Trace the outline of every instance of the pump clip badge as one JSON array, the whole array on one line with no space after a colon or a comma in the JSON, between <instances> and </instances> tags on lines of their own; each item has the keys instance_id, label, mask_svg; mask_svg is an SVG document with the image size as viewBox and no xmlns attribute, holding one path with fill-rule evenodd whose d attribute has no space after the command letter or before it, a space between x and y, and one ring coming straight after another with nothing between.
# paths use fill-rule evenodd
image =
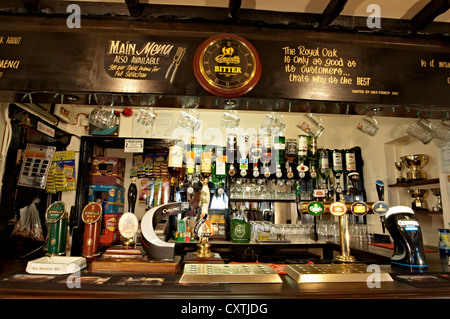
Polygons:
<instances>
[{"instance_id":1,"label":"pump clip badge","mask_svg":"<svg viewBox=\"0 0 450 319\"><path fill-rule=\"evenodd\" d=\"M321 215L324 211L325 209L323 204L319 202L312 202L308 205L307 209L308 213L314 216L316 216Z\"/></svg>"},{"instance_id":2,"label":"pump clip badge","mask_svg":"<svg viewBox=\"0 0 450 319\"><path fill-rule=\"evenodd\" d=\"M366 215L369 209L367 204L363 202L356 202L351 205L351 212L356 216L360 216L358 217L364 216Z\"/></svg>"},{"instance_id":3,"label":"pump clip badge","mask_svg":"<svg viewBox=\"0 0 450 319\"><path fill-rule=\"evenodd\" d=\"M389 205L386 202L382 201L376 201L372 206L372 210L376 215L383 216L387 213L389 209Z\"/></svg>"}]
</instances>

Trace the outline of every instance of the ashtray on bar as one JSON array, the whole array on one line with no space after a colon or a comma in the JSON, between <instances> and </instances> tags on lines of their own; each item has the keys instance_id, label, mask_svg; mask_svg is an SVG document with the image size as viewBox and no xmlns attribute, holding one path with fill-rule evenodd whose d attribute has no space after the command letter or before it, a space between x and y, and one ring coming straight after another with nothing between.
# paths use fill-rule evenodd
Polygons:
<instances>
[{"instance_id":1,"label":"ashtray on bar","mask_svg":"<svg viewBox=\"0 0 450 319\"><path fill-rule=\"evenodd\" d=\"M281 277L277 274L275 270L268 265L256 264L185 264L183 272L179 282L182 283L282 283Z\"/></svg>"},{"instance_id":2,"label":"ashtray on bar","mask_svg":"<svg viewBox=\"0 0 450 319\"><path fill-rule=\"evenodd\" d=\"M84 257L57 256L56 256L46 256L27 262L26 273L37 274L54 274L59 275L66 274L70 274L87 267L86 260Z\"/></svg>"}]
</instances>

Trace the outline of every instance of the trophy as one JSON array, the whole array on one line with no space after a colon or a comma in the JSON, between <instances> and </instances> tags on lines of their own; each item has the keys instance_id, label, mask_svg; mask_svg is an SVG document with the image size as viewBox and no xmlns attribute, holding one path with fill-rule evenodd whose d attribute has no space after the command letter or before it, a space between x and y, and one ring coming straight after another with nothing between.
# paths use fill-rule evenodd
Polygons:
<instances>
[{"instance_id":1,"label":"trophy","mask_svg":"<svg viewBox=\"0 0 450 319\"><path fill-rule=\"evenodd\" d=\"M402 162L403 161L396 161L395 164L395 168L396 168L398 172L397 183L402 183L406 181L406 180L403 176L403 172L405 167Z\"/></svg>"},{"instance_id":2,"label":"trophy","mask_svg":"<svg viewBox=\"0 0 450 319\"><path fill-rule=\"evenodd\" d=\"M417 155L413 155L403 156L401 158L403 165L407 168L411 170L407 172L407 180L410 181L422 180L427 178L427 176L426 172L421 169L428 163L429 159L429 155L425 154L415 154Z\"/></svg>"},{"instance_id":3,"label":"trophy","mask_svg":"<svg viewBox=\"0 0 450 319\"><path fill-rule=\"evenodd\" d=\"M431 188L431 192L437 197L438 201L438 202L435 207L433 207L432 211L442 211L442 207L441 196L440 188Z\"/></svg>"},{"instance_id":4,"label":"trophy","mask_svg":"<svg viewBox=\"0 0 450 319\"><path fill-rule=\"evenodd\" d=\"M408 193L414 200L411 204L412 209L415 210L428 210L428 208L427 203L425 199L428 195L430 190L426 189L411 189L407 191L409 192Z\"/></svg>"}]
</instances>

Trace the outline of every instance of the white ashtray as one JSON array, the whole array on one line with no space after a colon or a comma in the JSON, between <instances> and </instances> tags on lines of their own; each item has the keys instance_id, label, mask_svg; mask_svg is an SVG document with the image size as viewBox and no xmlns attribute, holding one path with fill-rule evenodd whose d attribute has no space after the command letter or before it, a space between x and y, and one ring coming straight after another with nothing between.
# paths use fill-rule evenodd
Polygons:
<instances>
[{"instance_id":1,"label":"white ashtray","mask_svg":"<svg viewBox=\"0 0 450 319\"><path fill-rule=\"evenodd\" d=\"M26 273L39 274L71 274L84 268L86 268L86 259L83 257L57 256L46 256L28 262L26 269Z\"/></svg>"}]
</instances>

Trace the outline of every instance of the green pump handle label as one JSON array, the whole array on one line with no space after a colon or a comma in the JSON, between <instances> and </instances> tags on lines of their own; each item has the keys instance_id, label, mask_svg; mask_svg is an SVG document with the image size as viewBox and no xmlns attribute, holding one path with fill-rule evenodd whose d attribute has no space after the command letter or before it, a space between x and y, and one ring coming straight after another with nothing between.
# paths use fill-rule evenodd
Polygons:
<instances>
[{"instance_id":1,"label":"green pump handle label","mask_svg":"<svg viewBox=\"0 0 450 319\"><path fill-rule=\"evenodd\" d=\"M65 204L62 202L55 202L48 207L46 214L46 221L49 223L55 223L62 219L65 215L66 211L65 208Z\"/></svg>"},{"instance_id":2,"label":"green pump handle label","mask_svg":"<svg viewBox=\"0 0 450 319\"><path fill-rule=\"evenodd\" d=\"M308 213L314 216L316 216L320 215L324 212L325 208L323 204L320 202L316 202L316 201L310 203L307 208Z\"/></svg>"}]
</instances>

